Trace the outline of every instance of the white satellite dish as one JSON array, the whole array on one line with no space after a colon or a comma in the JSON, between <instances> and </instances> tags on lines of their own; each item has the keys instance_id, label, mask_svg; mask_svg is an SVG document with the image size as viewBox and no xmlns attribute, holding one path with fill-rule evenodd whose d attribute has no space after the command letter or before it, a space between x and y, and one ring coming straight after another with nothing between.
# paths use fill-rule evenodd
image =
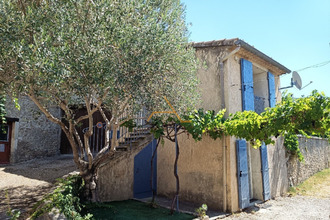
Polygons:
<instances>
[{"instance_id":1,"label":"white satellite dish","mask_svg":"<svg viewBox=\"0 0 330 220\"><path fill-rule=\"evenodd\" d=\"M292 77L291 81L292 79L292 84L296 86L300 91L302 87L302 83L300 75L295 71L292 73Z\"/></svg>"},{"instance_id":2,"label":"white satellite dish","mask_svg":"<svg viewBox=\"0 0 330 220\"><path fill-rule=\"evenodd\" d=\"M297 72L295 71L292 72L291 84L290 86L279 88L279 90L284 89L292 88L294 86L300 90L302 89L302 82L301 78ZM312 83L311 81L308 85ZM306 84L305 88L307 86Z\"/></svg>"}]
</instances>

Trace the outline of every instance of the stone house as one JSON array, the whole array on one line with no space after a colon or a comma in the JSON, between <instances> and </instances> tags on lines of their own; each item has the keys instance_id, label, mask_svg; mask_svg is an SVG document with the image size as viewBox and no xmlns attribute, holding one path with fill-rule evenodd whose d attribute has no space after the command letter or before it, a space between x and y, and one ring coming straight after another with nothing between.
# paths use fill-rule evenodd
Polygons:
<instances>
[{"instance_id":1,"label":"stone house","mask_svg":"<svg viewBox=\"0 0 330 220\"><path fill-rule=\"evenodd\" d=\"M7 124L5 126L6 132L1 132L0 137L0 163L15 163L32 159L37 158L58 155L60 152L60 138L61 130L59 126L49 121L40 111L36 105L27 97L23 96L19 98L20 110L16 109L10 101L7 102L6 107ZM59 116L61 113L58 108L55 107L50 109L55 116Z\"/></svg>"},{"instance_id":2,"label":"stone house","mask_svg":"<svg viewBox=\"0 0 330 220\"><path fill-rule=\"evenodd\" d=\"M211 209L234 212L252 205L257 200L263 201L284 194L288 189L288 172L292 182L302 181L296 177L298 173L307 172L291 162L295 169L292 173L287 170L287 161L282 138L278 138L274 145L264 146L258 149L254 149L244 140L239 140L234 137L224 137L220 140L213 140L206 135L201 142L196 142L183 133L179 136L180 154L178 165L178 171L180 179L180 201L189 201L200 205L205 202ZM225 108L227 116L238 111L253 110L259 113L263 111L265 107L272 107L282 99L279 91L280 81L279 76L291 71L265 54L240 39L234 39L192 43L196 50L196 57L202 62L197 74L200 81L202 104L195 107L218 111ZM153 170L150 162L157 142L149 137L142 143L145 147L140 151L130 151L122 156L103 164L99 170L98 193L100 201L109 201L151 197L151 189L156 190L158 195L172 197L176 189L176 182L172 172L176 153L172 142L166 141L164 146L160 146L154 160ZM63 143L60 127L49 121L27 97L20 97L21 110L19 111L7 103L7 134L0 133L0 163L13 163L40 157L56 155L60 153L61 138ZM322 155L329 155L322 158L322 165L315 167L312 173L329 166L330 149L323 139L317 141L323 144L310 143L317 153L309 160L314 161ZM61 116L61 111L55 107L50 110L56 116ZM61 145L66 153L67 147ZM117 131L118 136L123 131Z\"/></svg>"},{"instance_id":3,"label":"stone house","mask_svg":"<svg viewBox=\"0 0 330 220\"><path fill-rule=\"evenodd\" d=\"M249 206L256 200L263 201L285 193L288 187L286 160L283 140L279 138L274 146L263 146L259 149L254 149L244 140L238 140L234 137L226 137L215 141L206 136L200 142L196 142L183 133L179 136L180 150L178 169L180 180L180 201L190 201L200 205L204 202L212 209L234 212ZM198 77L200 81L202 104L196 107L218 111L225 108L227 115L238 111L247 110L263 111L265 107L272 107L282 98L279 90L280 80L279 76L291 71L265 54L240 39L225 40L194 43L196 55L202 64L198 71ZM128 155L123 159L106 164L99 169L99 194L102 201L118 200L151 196L150 177L150 161L155 142L143 150L144 157L139 154ZM158 195L172 197L176 190L176 182L173 173L173 167L176 154L174 144L166 140L164 146L159 146L156 159L157 163L154 168L153 183ZM141 157L145 164L139 163ZM137 190L138 185L143 187Z\"/></svg>"},{"instance_id":4,"label":"stone house","mask_svg":"<svg viewBox=\"0 0 330 220\"><path fill-rule=\"evenodd\" d=\"M211 208L233 212L247 207L257 200L264 201L287 192L287 170L283 140L279 138L274 146L263 146L259 149L254 149L244 140L239 140L234 137L224 137L220 140L215 141L206 136L199 143L185 135L181 135L179 139L180 145L180 156L178 168L180 176L180 199L195 202L200 204L205 203ZM199 68L198 73L203 102L200 107L217 111L225 108L227 115L238 111L253 110L259 113L263 111L265 107L272 107L281 100L281 93L279 92L280 80L279 76L291 71L265 54L240 39L227 39L214 41L194 43L196 54L202 63L206 63L206 67ZM172 143L166 142L165 147L161 147L158 152L157 173L157 192L161 195L169 196L175 192L175 180L172 172L175 155L175 150Z\"/></svg>"}]
</instances>

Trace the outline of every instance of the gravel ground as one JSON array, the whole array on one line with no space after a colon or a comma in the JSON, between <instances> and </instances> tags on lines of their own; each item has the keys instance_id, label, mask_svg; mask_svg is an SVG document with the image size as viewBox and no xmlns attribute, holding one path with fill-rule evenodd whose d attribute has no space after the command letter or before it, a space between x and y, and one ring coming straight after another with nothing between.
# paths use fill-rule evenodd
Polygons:
<instances>
[{"instance_id":1,"label":"gravel ground","mask_svg":"<svg viewBox=\"0 0 330 220\"><path fill-rule=\"evenodd\" d=\"M266 202L261 204L257 204L253 207L249 208L243 212L236 214L234 214L224 219L259 219L257 220L265 219L288 220L300 220L307 219L311 220L318 219L330 219L330 198L320 198L305 196L296 196L292 197L281 197ZM329 194L330 192L324 192Z\"/></svg>"},{"instance_id":2,"label":"gravel ground","mask_svg":"<svg viewBox=\"0 0 330 220\"><path fill-rule=\"evenodd\" d=\"M22 214L22 219L25 219L27 215L27 211L46 194L51 191L56 180L58 178L68 174L76 169L73 161L73 157L69 155L63 155L50 158L37 159L12 165L0 165L0 220L6 219L6 212L9 204L12 209L20 210Z\"/></svg>"},{"instance_id":3,"label":"gravel ground","mask_svg":"<svg viewBox=\"0 0 330 220\"><path fill-rule=\"evenodd\" d=\"M75 166L73 162L72 156L63 155L51 158L37 159L30 161L13 165L0 165L0 220L7 219L5 214L9 203L12 209L19 209L23 214L21 219L26 219L27 212L35 202L40 200L45 194L52 190L53 185L56 179L70 173L75 170ZM280 197L261 204L257 204L253 207L247 209L243 212L231 215L224 219L272 219L281 220L322 219L330 219L330 183L326 183L320 187L320 192L313 197L308 196ZM5 197L7 192L9 198Z\"/></svg>"}]
</instances>

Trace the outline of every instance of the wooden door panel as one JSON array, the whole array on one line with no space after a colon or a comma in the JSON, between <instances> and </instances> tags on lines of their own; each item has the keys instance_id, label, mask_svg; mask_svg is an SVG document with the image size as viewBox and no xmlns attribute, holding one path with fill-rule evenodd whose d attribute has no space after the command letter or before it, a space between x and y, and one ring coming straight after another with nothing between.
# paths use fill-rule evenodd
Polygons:
<instances>
[{"instance_id":1,"label":"wooden door panel","mask_svg":"<svg viewBox=\"0 0 330 220\"><path fill-rule=\"evenodd\" d=\"M7 124L9 125L4 126L4 127L2 130L0 127L0 163L9 163L10 161L10 156L11 138L11 125Z\"/></svg>"}]
</instances>

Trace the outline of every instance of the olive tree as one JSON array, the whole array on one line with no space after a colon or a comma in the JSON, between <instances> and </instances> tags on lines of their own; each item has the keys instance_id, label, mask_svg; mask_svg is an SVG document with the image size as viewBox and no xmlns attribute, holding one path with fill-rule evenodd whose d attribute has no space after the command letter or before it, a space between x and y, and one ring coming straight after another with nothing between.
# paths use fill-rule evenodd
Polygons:
<instances>
[{"instance_id":1,"label":"olive tree","mask_svg":"<svg viewBox=\"0 0 330 220\"><path fill-rule=\"evenodd\" d=\"M73 152L74 160L89 190L92 200L97 200L95 193L97 169L103 160L116 154L115 146L116 137L109 139L109 128L114 130L131 118L135 111L144 106L150 111L164 110L167 104L162 97L166 96L178 113L188 110L198 100L196 89L196 64L194 51L188 43L188 35L184 17L184 7L179 0L19 0L1 0L0 8L0 87L15 96L26 95L33 101L49 120L59 125L69 141ZM88 139L92 135L93 117L94 112L100 112L106 123L105 147L95 155L91 153ZM51 114L48 107L56 105L65 112L65 121ZM84 120L88 120L89 128L82 139L78 134L77 127ZM86 115L76 117L71 106L84 106L87 111ZM124 112L128 115L123 121L119 119Z\"/></svg>"}]
</instances>

